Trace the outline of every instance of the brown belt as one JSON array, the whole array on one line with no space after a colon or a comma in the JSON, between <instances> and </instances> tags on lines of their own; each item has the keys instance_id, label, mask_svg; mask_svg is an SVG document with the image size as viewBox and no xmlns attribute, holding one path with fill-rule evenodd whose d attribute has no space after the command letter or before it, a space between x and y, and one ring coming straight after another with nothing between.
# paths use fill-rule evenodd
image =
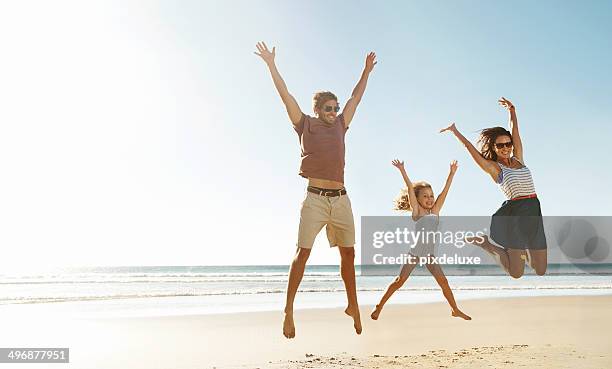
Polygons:
<instances>
[{"instance_id":1,"label":"brown belt","mask_svg":"<svg viewBox=\"0 0 612 369\"><path fill-rule=\"evenodd\" d=\"M339 196L344 195L347 193L346 189L325 189L311 186L307 186L307 191L313 193L323 196L330 197L335 197Z\"/></svg>"}]
</instances>

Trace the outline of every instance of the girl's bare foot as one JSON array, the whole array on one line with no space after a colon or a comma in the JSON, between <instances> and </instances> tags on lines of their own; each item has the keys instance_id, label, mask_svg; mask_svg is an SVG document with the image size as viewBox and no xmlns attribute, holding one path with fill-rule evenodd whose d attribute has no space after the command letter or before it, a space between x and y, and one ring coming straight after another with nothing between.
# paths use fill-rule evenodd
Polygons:
<instances>
[{"instance_id":1,"label":"girl's bare foot","mask_svg":"<svg viewBox=\"0 0 612 369\"><path fill-rule=\"evenodd\" d=\"M285 313L285 315L283 323L283 335L287 338L294 338L295 336L295 329L293 317L293 313L292 312L290 313Z\"/></svg>"},{"instance_id":2,"label":"girl's bare foot","mask_svg":"<svg viewBox=\"0 0 612 369\"><path fill-rule=\"evenodd\" d=\"M455 317L459 317L464 319L465 320L471 320L472 318L461 311L457 309L452 311L452 316Z\"/></svg>"},{"instance_id":3,"label":"girl's bare foot","mask_svg":"<svg viewBox=\"0 0 612 369\"><path fill-rule=\"evenodd\" d=\"M360 319L360 313L358 307L352 307L350 306L345 309L345 313L353 318L355 331L359 335L362 331L362 327Z\"/></svg>"},{"instance_id":4,"label":"girl's bare foot","mask_svg":"<svg viewBox=\"0 0 612 369\"><path fill-rule=\"evenodd\" d=\"M377 320L381 312L382 308L380 305L376 305L374 310L372 312L370 316L372 320Z\"/></svg>"}]
</instances>

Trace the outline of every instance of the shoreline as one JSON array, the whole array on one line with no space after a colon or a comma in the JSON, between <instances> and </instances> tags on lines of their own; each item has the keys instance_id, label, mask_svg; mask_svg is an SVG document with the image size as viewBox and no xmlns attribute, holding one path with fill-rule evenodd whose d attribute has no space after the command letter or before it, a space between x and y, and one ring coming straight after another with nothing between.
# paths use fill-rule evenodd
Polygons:
<instances>
[{"instance_id":1,"label":"shoreline","mask_svg":"<svg viewBox=\"0 0 612 369\"><path fill-rule=\"evenodd\" d=\"M492 363L502 364L507 360L505 367L574 367L565 364L579 365L583 368L612 367L612 343L609 339L612 325L609 309L612 304L612 296L557 296L553 297L529 297L471 300L461 302L460 307L474 320L466 321L451 317L447 303L397 304L386 306L377 322L369 318L370 306L362 305L361 310L364 333L358 337L354 332L351 319L343 314L342 308L301 309L295 311L297 336L290 341L282 336L282 311L225 314L79 319L59 319L45 322L35 318L26 321L3 316L0 320L10 334L0 338L1 347L70 347L70 367L95 369L112 367L135 368L288 368L373 367L388 368L430 365L452 367L485 367Z\"/></svg>"},{"instance_id":2,"label":"shoreline","mask_svg":"<svg viewBox=\"0 0 612 369\"><path fill-rule=\"evenodd\" d=\"M91 319L104 318L174 316L216 315L282 311L284 303L285 293L220 296L187 296L122 298L32 303L6 304L0 305L0 315L9 316L50 316L70 319L74 318ZM484 290L454 288L453 291L460 308L464 302L488 300L541 297L600 296L612 296L612 288L604 287L545 288L535 286L531 288L508 288ZM344 291L320 292L301 291L297 294L295 309L301 311L312 309L331 309L343 307L346 303L346 295ZM402 288L388 301L388 306L417 305L446 302L438 286L428 289L418 289ZM382 290L360 291L358 295L360 307L369 308L377 303L384 291Z\"/></svg>"}]
</instances>

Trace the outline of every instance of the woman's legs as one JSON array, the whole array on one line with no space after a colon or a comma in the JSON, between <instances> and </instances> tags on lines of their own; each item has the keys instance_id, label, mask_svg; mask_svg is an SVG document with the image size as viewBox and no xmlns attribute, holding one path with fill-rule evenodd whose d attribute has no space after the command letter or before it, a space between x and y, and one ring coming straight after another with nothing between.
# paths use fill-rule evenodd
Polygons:
<instances>
[{"instance_id":1,"label":"woman's legs","mask_svg":"<svg viewBox=\"0 0 612 369\"><path fill-rule=\"evenodd\" d=\"M427 268L441 288L444 296L448 302L452 309L452 316L462 318L466 320L471 320L471 317L462 312L457 306L451 289L440 265L436 264L426 264Z\"/></svg>"},{"instance_id":2,"label":"woman's legs","mask_svg":"<svg viewBox=\"0 0 612 369\"><path fill-rule=\"evenodd\" d=\"M487 236L483 236L479 237L470 237L466 238L466 242L471 243L480 247L492 256L496 261L508 274L514 278L519 278L523 275L526 257L527 254L525 250L517 249L507 249L494 245L489 241Z\"/></svg>"},{"instance_id":3,"label":"woman's legs","mask_svg":"<svg viewBox=\"0 0 612 369\"><path fill-rule=\"evenodd\" d=\"M547 267L547 249L537 249L539 250L528 249L527 252L529 266L535 271L537 275L541 276L545 275Z\"/></svg>"},{"instance_id":4,"label":"woman's legs","mask_svg":"<svg viewBox=\"0 0 612 369\"><path fill-rule=\"evenodd\" d=\"M416 266L416 263L408 263L403 265L399 275L395 279L388 287L380 301L372 312L370 317L374 320L377 320L382 309L384 305L387 301L405 282L408 278L411 273Z\"/></svg>"}]
</instances>

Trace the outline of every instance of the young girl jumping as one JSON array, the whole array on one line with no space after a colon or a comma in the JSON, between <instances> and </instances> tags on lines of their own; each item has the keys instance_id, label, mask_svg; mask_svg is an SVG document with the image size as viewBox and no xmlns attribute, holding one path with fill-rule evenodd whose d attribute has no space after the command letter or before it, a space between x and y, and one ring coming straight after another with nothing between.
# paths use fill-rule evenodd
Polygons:
<instances>
[{"instance_id":1,"label":"young girl jumping","mask_svg":"<svg viewBox=\"0 0 612 369\"><path fill-rule=\"evenodd\" d=\"M457 161L452 161L450 165L450 171L443 190L436 200L430 184L422 181L412 184L404 168L404 163L396 159L391 163L400 170L407 188L403 189L396 201L395 210L412 211L412 218L416 223L415 229L426 228L433 231L437 230L439 214L444 203L455 173L457 169ZM457 306L451 289L440 265L435 263L425 263L427 268L441 288L444 296L452 308L451 315L471 321L471 317L462 312ZM406 281L417 264L416 262L410 262L403 265L399 275L387 288L383 296L370 315L373 320L377 320L385 303ZM410 249L409 254L413 256L412 260L422 260L430 255L435 256L434 244L427 242L421 242Z\"/></svg>"},{"instance_id":2,"label":"young girl jumping","mask_svg":"<svg viewBox=\"0 0 612 369\"><path fill-rule=\"evenodd\" d=\"M526 260L538 275L544 275L547 267L547 244L544 232L540 203L537 197L531 173L524 163L523 147L519 131L517 118L514 105L502 96L498 102L509 111L509 131L501 127L493 127L482 130L479 138L480 152L459 132L454 123L439 132L451 131L466 148L474 160L500 187L507 199L492 217L489 236L502 247L492 244L486 236L465 240L482 248L492 256L511 277L519 278L523 275Z\"/></svg>"}]
</instances>

